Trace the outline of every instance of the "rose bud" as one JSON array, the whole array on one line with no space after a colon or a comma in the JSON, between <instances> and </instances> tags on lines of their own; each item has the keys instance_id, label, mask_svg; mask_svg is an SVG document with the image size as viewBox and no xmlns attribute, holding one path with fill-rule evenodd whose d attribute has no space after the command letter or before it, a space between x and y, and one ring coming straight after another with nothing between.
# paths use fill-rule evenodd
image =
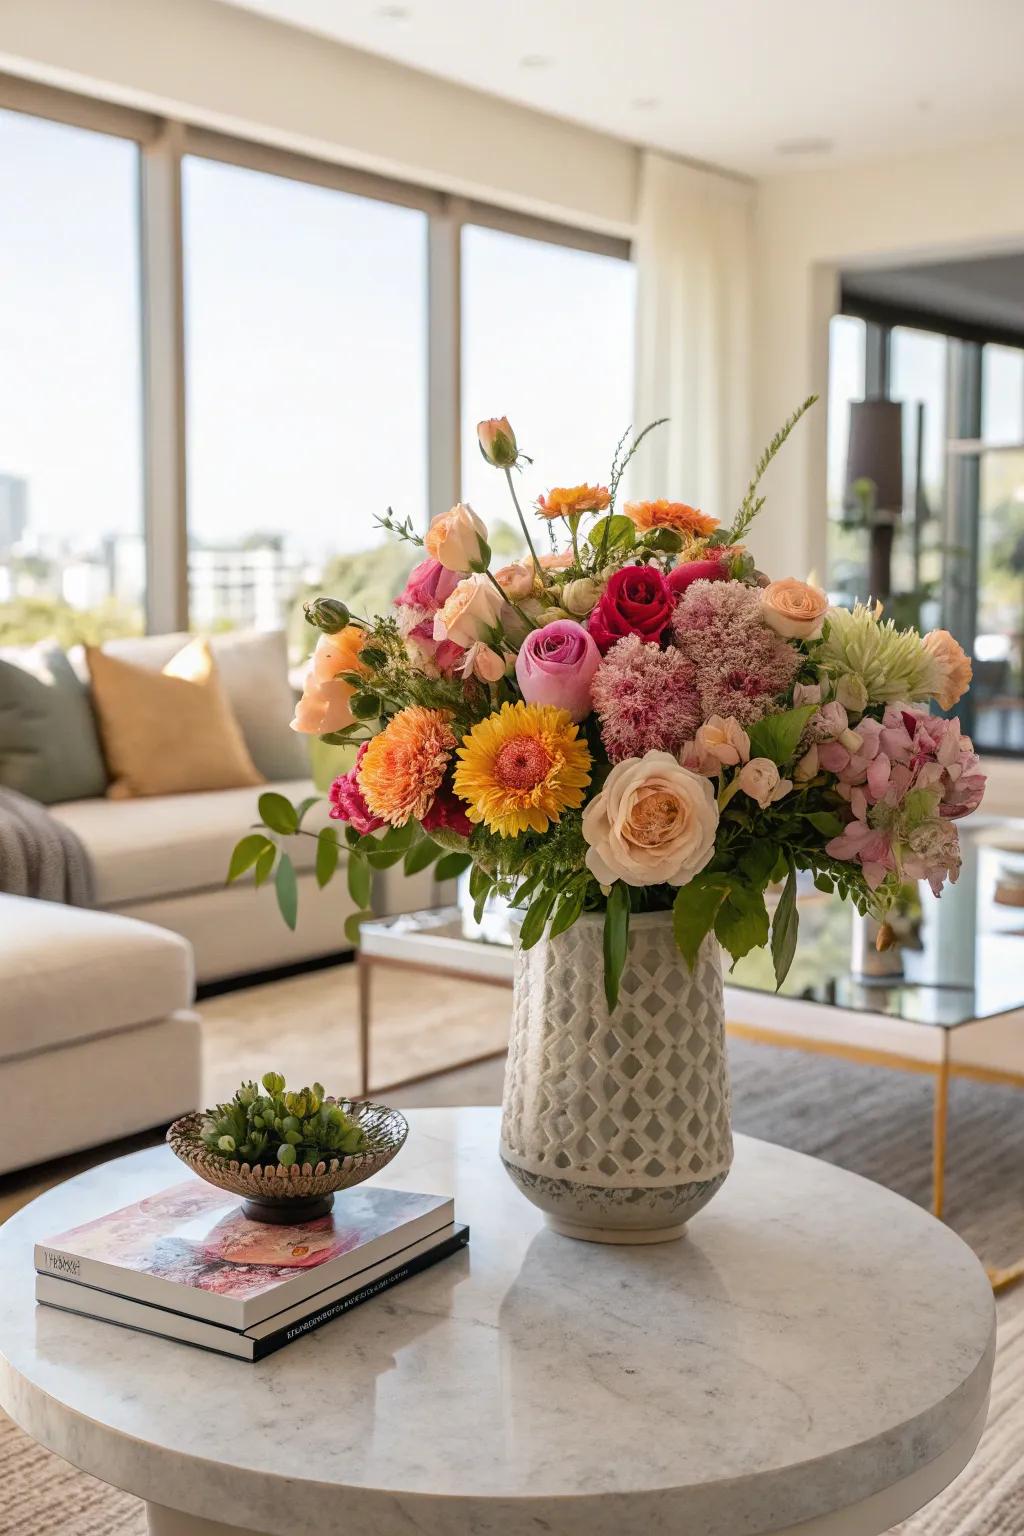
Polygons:
<instances>
[{"instance_id":1,"label":"rose bud","mask_svg":"<svg viewBox=\"0 0 1024 1536\"><path fill-rule=\"evenodd\" d=\"M515 435L506 417L488 419L480 422L477 427L478 440L481 452L486 461L497 467L510 468L516 464L519 456Z\"/></svg>"},{"instance_id":2,"label":"rose bud","mask_svg":"<svg viewBox=\"0 0 1024 1536\"><path fill-rule=\"evenodd\" d=\"M331 598L319 598L304 605L304 614L308 623L328 634L338 633L350 624L350 614L346 605L339 600Z\"/></svg>"},{"instance_id":3,"label":"rose bud","mask_svg":"<svg viewBox=\"0 0 1024 1536\"><path fill-rule=\"evenodd\" d=\"M730 579L730 571L728 563L721 558L690 561L676 566L667 576L667 582L674 595L679 596L693 582L698 580L717 581Z\"/></svg>"}]
</instances>

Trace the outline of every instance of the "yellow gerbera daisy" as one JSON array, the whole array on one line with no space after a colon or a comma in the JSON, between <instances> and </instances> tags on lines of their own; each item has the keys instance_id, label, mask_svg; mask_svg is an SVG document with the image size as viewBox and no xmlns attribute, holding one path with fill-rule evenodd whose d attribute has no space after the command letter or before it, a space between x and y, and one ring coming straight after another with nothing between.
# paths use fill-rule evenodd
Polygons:
<instances>
[{"instance_id":1,"label":"yellow gerbera daisy","mask_svg":"<svg viewBox=\"0 0 1024 1536\"><path fill-rule=\"evenodd\" d=\"M463 740L454 777L454 792L469 804L468 817L506 838L531 829L542 833L567 810L581 806L590 777L591 754L567 711L554 706L530 705L517 700L476 725Z\"/></svg>"}]
</instances>

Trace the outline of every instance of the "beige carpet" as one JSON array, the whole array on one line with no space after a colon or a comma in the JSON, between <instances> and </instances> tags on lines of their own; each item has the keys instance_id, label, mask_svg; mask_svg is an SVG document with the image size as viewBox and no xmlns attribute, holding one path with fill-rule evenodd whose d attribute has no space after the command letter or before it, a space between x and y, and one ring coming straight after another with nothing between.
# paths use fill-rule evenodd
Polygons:
<instances>
[{"instance_id":1,"label":"beige carpet","mask_svg":"<svg viewBox=\"0 0 1024 1536\"><path fill-rule=\"evenodd\" d=\"M930 1087L926 1080L733 1041L732 1053L737 1129L804 1150L888 1183L913 1199L927 1201L930 1175ZM275 1066L297 1079L319 1076L332 1087L355 1081L355 978L351 967L214 998L204 1004L207 1096L226 1094L243 1074ZM989 1263L1006 1263L1024 1253L1024 1093L959 1082L953 1084L948 1195L950 1222ZM999 1347L989 1423L977 1456L959 1480L925 1510L899 1527L899 1536L1024 1536L1024 1284L999 1299ZM459 1026L449 1024L454 983L381 971L377 979L374 1082L387 1082L492 1048L499 1042L507 1018L509 993L483 985L457 983ZM0 1536L144 1536L145 1522L139 1501L108 1488L39 1449L0 1415ZM499 1102L502 1064L493 1061L389 1093L389 1100L404 1105ZM40 1175L0 1182L0 1217L89 1158L80 1158Z\"/></svg>"}]
</instances>

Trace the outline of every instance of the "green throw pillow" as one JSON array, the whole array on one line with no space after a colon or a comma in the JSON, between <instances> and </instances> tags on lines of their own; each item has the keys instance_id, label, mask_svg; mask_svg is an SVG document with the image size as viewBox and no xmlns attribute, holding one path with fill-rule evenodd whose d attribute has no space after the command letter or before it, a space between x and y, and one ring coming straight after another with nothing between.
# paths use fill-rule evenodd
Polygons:
<instances>
[{"instance_id":1,"label":"green throw pillow","mask_svg":"<svg viewBox=\"0 0 1024 1536\"><path fill-rule=\"evenodd\" d=\"M54 642L45 641L30 647L0 649L0 785L20 792L46 804L105 795L107 776L88 694L61 648Z\"/></svg>"}]
</instances>

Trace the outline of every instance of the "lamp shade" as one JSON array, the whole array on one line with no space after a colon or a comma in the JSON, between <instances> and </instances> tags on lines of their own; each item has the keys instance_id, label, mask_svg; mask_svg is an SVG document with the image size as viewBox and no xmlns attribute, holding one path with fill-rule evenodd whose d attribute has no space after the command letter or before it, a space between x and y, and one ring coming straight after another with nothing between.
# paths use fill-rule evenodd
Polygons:
<instances>
[{"instance_id":1,"label":"lamp shade","mask_svg":"<svg viewBox=\"0 0 1024 1536\"><path fill-rule=\"evenodd\" d=\"M902 404L893 401L877 399L852 402L850 408L850 425L845 494L848 504L857 500L853 487L858 480L867 479L875 485L875 507L879 512L900 513L903 503Z\"/></svg>"}]
</instances>

